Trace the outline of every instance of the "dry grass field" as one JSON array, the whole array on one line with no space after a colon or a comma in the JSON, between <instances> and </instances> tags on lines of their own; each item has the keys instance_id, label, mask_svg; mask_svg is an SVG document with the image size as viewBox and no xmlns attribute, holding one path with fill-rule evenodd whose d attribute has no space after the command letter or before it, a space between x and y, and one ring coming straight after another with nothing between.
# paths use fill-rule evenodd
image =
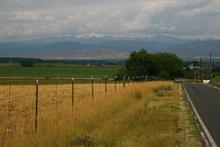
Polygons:
<instances>
[{"instance_id":1,"label":"dry grass field","mask_svg":"<svg viewBox=\"0 0 220 147\"><path fill-rule=\"evenodd\" d=\"M122 84L117 84L117 89L115 90L114 84L108 84L106 95L103 82L94 84L94 99L92 99L91 92L91 84L79 84L75 86L74 106L72 108L71 95L72 88L71 85L39 85L38 124L37 132L35 134L35 86L27 85L8 85L0 86L0 146L13 147L56 147L65 146L69 147L73 146L110 147L116 146L127 147L165 147L188 146L197 147L201 146L200 138L198 134L191 114L182 94L181 86L172 82L147 82L145 83L127 84L124 89Z\"/></svg>"}]
</instances>

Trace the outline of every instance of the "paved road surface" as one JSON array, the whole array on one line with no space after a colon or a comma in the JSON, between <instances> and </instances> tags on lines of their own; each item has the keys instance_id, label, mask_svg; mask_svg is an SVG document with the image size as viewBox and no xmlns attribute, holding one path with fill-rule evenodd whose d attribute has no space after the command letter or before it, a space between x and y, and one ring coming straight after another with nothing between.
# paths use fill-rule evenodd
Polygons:
<instances>
[{"instance_id":1,"label":"paved road surface","mask_svg":"<svg viewBox=\"0 0 220 147\"><path fill-rule=\"evenodd\" d=\"M184 84L185 87L198 112L200 116L205 124L216 143L219 147L220 147L220 90L211 87L207 85L199 84Z\"/></svg>"}]
</instances>

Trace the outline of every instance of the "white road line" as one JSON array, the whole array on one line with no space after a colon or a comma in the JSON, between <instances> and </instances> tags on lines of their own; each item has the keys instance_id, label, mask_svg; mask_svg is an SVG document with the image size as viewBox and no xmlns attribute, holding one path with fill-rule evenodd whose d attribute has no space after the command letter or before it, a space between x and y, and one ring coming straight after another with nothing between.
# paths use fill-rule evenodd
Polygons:
<instances>
[{"instance_id":1,"label":"white road line","mask_svg":"<svg viewBox=\"0 0 220 147\"><path fill-rule=\"evenodd\" d=\"M184 85L183 84L184 91L185 89L187 99L189 102L194 112L194 113L196 116L201 126L203 131L204 131L204 133L208 140L208 143L206 139L205 140L206 146L209 147L211 144L211 147L218 147L210 133L206 126L201 118L194 105Z\"/></svg>"},{"instance_id":2,"label":"white road line","mask_svg":"<svg viewBox=\"0 0 220 147\"><path fill-rule=\"evenodd\" d=\"M216 86L209 84L207 84L207 86L220 90L220 88Z\"/></svg>"}]
</instances>

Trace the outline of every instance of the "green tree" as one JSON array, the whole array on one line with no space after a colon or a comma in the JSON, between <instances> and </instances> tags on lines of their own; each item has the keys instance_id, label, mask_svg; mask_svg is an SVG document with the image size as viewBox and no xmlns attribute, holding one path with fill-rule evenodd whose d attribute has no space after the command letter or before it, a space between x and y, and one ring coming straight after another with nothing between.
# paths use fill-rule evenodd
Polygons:
<instances>
[{"instance_id":1,"label":"green tree","mask_svg":"<svg viewBox=\"0 0 220 147\"><path fill-rule=\"evenodd\" d=\"M128 76L128 72L125 66L123 66L123 67L119 69L114 78L117 80L123 80L125 77L127 79L129 75Z\"/></svg>"},{"instance_id":2,"label":"green tree","mask_svg":"<svg viewBox=\"0 0 220 147\"><path fill-rule=\"evenodd\" d=\"M131 53L129 58L125 61L125 65L129 76L132 77L142 77L142 79L144 75L153 75L155 71L154 68L154 62L152 58L153 57L152 54L148 53L147 52L147 51L143 49L137 52L133 52Z\"/></svg>"},{"instance_id":3,"label":"green tree","mask_svg":"<svg viewBox=\"0 0 220 147\"><path fill-rule=\"evenodd\" d=\"M169 76L169 79L175 79L176 77L180 77L184 75L183 67L183 63L181 59L174 54L168 53L158 53L154 55L154 59L156 63L158 75L163 71L167 71Z\"/></svg>"},{"instance_id":4,"label":"green tree","mask_svg":"<svg viewBox=\"0 0 220 147\"><path fill-rule=\"evenodd\" d=\"M165 70L166 71L162 71L159 73L159 77L165 80L169 80L170 78L169 73Z\"/></svg>"},{"instance_id":5,"label":"green tree","mask_svg":"<svg viewBox=\"0 0 220 147\"><path fill-rule=\"evenodd\" d=\"M177 77L183 76L184 75L183 66L182 60L175 55L176 54L166 53L161 53L153 54L149 53L144 49L139 50L141 51L136 51L131 53L129 57L125 62L125 68L122 70L121 68L119 72L121 77L123 77L122 75L131 77L131 78L135 77L135 80L144 79L145 74L146 75L154 77L160 77L164 79L174 79Z\"/></svg>"},{"instance_id":6,"label":"green tree","mask_svg":"<svg viewBox=\"0 0 220 147\"><path fill-rule=\"evenodd\" d=\"M188 67L186 67L184 71L185 73L184 74L187 79L194 79L195 77L194 70L193 70Z\"/></svg>"}]
</instances>

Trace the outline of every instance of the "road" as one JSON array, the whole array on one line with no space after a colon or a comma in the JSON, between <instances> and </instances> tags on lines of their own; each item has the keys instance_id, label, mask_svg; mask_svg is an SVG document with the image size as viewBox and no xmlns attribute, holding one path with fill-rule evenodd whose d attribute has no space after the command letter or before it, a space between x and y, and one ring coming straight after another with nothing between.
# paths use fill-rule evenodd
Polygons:
<instances>
[{"instance_id":1,"label":"road","mask_svg":"<svg viewBox=\"0 0 220 147\"><path fill-rule=\"evenodd\" d=\"M208 129L211 135L215 141L218 146L220 146L220 90L217 89L209 86L208 85L198 84L184 84L185 87L200 116L204 123Z\"/></svg>"}]
</instances>

